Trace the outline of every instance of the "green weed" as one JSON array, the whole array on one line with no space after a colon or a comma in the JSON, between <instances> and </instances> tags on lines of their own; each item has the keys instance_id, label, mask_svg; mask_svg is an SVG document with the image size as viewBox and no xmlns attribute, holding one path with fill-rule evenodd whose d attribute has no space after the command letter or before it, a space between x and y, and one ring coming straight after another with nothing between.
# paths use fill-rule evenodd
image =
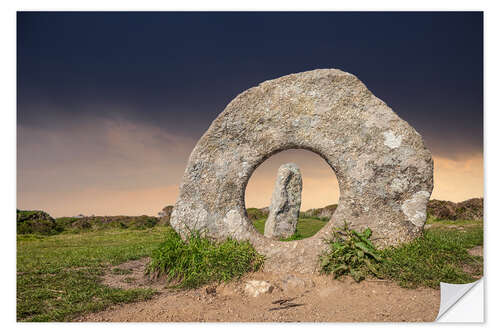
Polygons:
<instances>
[{"instance_id":1,"label":"green weed","mask_svg":"<svg viewBox=\"0 0 500 333\"><path fill-rule=\"evenodd\" d=\"M332 274L335 279L344 275L350 275L355 281L359 282L364 279L369 275L379 276L378 266L382 259L378 251L369 239L371 236L372 232L368 227L361 233L349 228L346 222L343 227L337 229L332 232L331 238L326 240L329 246L328 250L320 256L321 272L328 274Z\"/></svg>"}]
</instances>

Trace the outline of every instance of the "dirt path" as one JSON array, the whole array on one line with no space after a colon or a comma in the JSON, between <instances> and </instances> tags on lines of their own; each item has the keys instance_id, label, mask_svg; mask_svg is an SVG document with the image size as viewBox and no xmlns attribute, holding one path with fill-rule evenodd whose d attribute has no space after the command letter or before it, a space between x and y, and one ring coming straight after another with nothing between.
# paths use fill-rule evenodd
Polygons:
<instances>
[{"instance_id":1,"label":"dirt path","mask_svg":"<svg viewBox=\"0 0 500 333\"><path fill-rule=\"evenodd\" d=\"M411 289L403 289L393 282L381 281L365 281L359 284L348 278L338 281L326 276L300 274L288 275L280 275L260 272L250 274L241 280L227 284L215 285L187 291L176 291L163 288L163 283L152 283L142 276L145 259L123 264L117 267L130 273L125 275L109 274L105 276L104 283L115 287L128 288L149 286L158 290L159 294L149 301L114 306L108 310L79 317L77 321L148 322L320 322L387 321L393 322L410 321L434 321L439 309L440 297L439 290L427 288ZM273 292L255 297L244 294L245 282L251 279L269 281L274 287Z\"/></svg>"}]
</instances>

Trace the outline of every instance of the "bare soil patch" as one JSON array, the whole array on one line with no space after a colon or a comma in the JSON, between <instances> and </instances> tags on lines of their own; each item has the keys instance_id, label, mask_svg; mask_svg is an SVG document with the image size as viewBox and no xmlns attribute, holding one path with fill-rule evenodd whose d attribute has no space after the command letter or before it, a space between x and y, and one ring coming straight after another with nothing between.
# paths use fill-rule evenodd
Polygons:
<instances>
[{"instance_id":1,"label":"bare soil patch","mask_svg":"<svg viewBox=\"0 0 500 333\"><path fill-rule=\"evenodd\" d=\"M483 246L477 246L468 250L468 253L473 256L479 256L483 257Z\"/></svg>"},{"instance_id":2,"label":"bare soil patch","mask_svg":"<svg viewBox=\"0 0 500 333\"><path fill-rule=\"evenodd\" d=\"M312 274L281 274L258 272L249 274L240 280L225 284L215 284L192 290L178 290L165 288L165 281L151 281L142 274L147 258L125 263L116 267L120 270L131 270L130 274L113 274L111 268L104 278L104 283L114 287L125 288L150 287L156 289L158 293L153 299L143 302L118 305L101 312L88 314L77 319L77 321L136 322L358 322L373 321L396 322L411 322L434 321L439 310L440 298L439 290L428 288L408 289L402 288L392 281L372 280L356 283L350 277L340 281L327 276ZM245 293L245 283L249 280L264 280L275 286L271 293L253 297Z\"/></svg>"},{"instance_id":3,"label":"bare soil patch","mask_svg":"<svg viewBox=\"0 0 500 333\"><path fill-rule=\"evenodd\" d=\"M148 258L142 258L138 260L129 261L111 268L107 271L103 278L102 283L108 286L122 289L145 288L151 288L160 291L165 290L166 283L165 279L160 279L152 280L146 275L144 273L145 266L149 263L150 259Z\"/></svg>"},{"instance_id":4,"label":"bare soil patch","mask_svg":"<svg viewBox=\"0 0 500 333\"><path fill-rule=\"evenodd\" d=\"M464 265L463 270L464 268L464 271L470 274L475 278L480 279L483 275L483 271L473 267L474 266L468 265ZM467 250L467 251L470 255L479 257L483 258L483 246L476 246L472 248Z\"/></svg>"}]
</instances>

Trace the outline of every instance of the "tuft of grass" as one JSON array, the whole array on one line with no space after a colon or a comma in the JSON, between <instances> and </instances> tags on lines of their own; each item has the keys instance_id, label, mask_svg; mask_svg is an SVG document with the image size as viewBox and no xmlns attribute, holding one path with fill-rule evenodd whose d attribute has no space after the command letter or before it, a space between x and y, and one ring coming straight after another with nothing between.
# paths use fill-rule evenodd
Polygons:
<instances>
[{"instance_id":1,"label":"tuft of grass","mask_svg":"<svg viewBox=\"0 0 500 333\"><path fill-rule=\"evenodd\" d=\"M289 241L300 240L306 238L300 233L296 230L294 234L286 238L281 238L280 241Z\"/></svg>"},{"instance_id":2,"label":"tuft of grass","mask_svg":"<svg viewBox=\"0 0 500 333\"><path fill-rule=\"evenodd\" d=\"M154 294L154 290L142 288L126 290L108 287L100 283L103 275L107 267L146 256L162 242L164 236L165 227L157 227L147 230L114 230L98 231L79 234L61 234L52 236L28 235L17 235L17 321L68 321L83 313L102 310L111 305L148 299Z\"/></svg>"},{"instance_id":3,"label":"tuft of grass","mask_svg":"<svg viewBox=\"0 0 500 333\"><path fill-rule=\"evenodd\" d=\"M259 234L264 234L265 227L265 223L267 218L261 218L254 221L253 220L253 224L257 232L261 233Z\"/></svg>"},{"instance_id":4,"label":"tuft of grass","mask_svg":"<svg viewBox=\"0 0 500 333\"><path fill-rule=\"evenodd\" d=\"M466 249L483 244L483 231L482 224L464 223L470 225L464 230L445 228L432 228L425 231L423 236L411 242L395 247L391 247L382 251L382 255L386 259L380 267L381 273L385 277L399 282L400 286L412 288L420 286L425 286L438 289L441 282L460 284L473 282L482 274L483 262L482 258L471 256Z\"/></svg>"},{"instance_id":5,"label":"tuft of grass","mask_svg":"<svg viewBox=\"0 0 500 333\"><path fill-rule=\"evenodd\" d=\"M349 228L348 224L344 223L344 227L333 230L330 238L326 240L329 246L327 250L320 257L320 263L321 271L326 274L332 274L334 278L338 278L344 275L350 275L357 283L371 275L379 276L378 267L380 262L383 260L378 251L369 239L373 232L367 227L362 233Z\"/></svg>"},{"instance_id":6,"label":"tuft of grass","mask_svg":"<svg viewBox=\"0 0 500 333\"><path fill-rule=\"evenodd\" d=\"M264 262L264 257L257 252L248 241L240 242L229 238L221 242L202 237L200 233L194 232L184 241L172 228L167 228L166 239L157 249L153 251L150 264L145 272L153 276L166 275L168 281L174 284L170 287L183 288L194 288L210 282L226 282L232 279L241 277L245 273L258 270Z\"/></svg>"},{"instance_id":7,"label":"tuft of grass","mask_svg":"<svg viewBox=\"0 0 500 333\"><path fill-rule=\"evenodd\" d=\"M299 218L297 225L297 229L293 236L283 239L279 240L284 241L298 240L310 237L317 233L328 221L317 218L312 217L304 218ZM259 233L264 234L265 223L267 218L262 218L253 222L254 227Z\"/></svg>"}]
</instances>

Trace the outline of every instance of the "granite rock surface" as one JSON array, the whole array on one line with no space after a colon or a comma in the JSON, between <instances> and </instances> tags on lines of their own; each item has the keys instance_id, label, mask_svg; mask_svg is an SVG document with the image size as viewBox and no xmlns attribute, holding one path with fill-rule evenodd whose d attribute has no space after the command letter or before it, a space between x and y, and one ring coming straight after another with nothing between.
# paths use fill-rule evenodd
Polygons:
<instances>
[{"instance_id":1,"label":"granite rock surface","mask_svg":"<svg viewBox=\"0 0 500 333\"><path fill-rule=\"evenodd\" d=\"M299 167L293 163L288 163L281 166L278 170L277 176L273 193L268 217L265 224L265 229L264 233L265 237L277 239L290 237L295 233L300 211L302 186L302 179Z\"/></svg>"},{"instance_id":2,"label":"granite rock surface","mask_svg":"<svg viewBox=\"0 0 500 333\"><path fill-rule=\"evenodd\" d=\"M221 238L230 237L241 240L249 240L259 252L267 256L264 271L311 272L318 269L318 255L327 248L323 239L335 228L346 222L353 228L359 230L369 227L373 230L372 238L377 245L383 247L409 241L422 234L426 216L426 207L433 188L433 160L419 133L392 111L388 105L378 98L354 75L335 69L320 69L285 76L264 82L239 94L213 122L191 153L183 178L179 197L173 210L170 223L182 236L191 230L199 230L212 237ZM336 174L340 189L339 203L329 222L315 236L299 241L282 242L264 237L255 230L246 213L244 199L246 185L254 170L270 156L286 149L305 149L321 155Z\"/></svg>"}]
</instances>

